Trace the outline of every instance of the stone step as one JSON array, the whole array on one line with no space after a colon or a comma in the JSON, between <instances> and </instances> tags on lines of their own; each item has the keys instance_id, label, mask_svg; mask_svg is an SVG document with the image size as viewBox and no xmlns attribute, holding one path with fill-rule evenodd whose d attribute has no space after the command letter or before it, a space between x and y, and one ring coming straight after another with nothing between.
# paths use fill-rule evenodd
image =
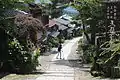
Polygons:
<instances>
[{"instance_id":1,"label":"stone step","mask_svg":"<svg viewBox=\"0 0 120 80\"><path fill-rule=\"evenodd\" d=\"M42 76L54 76L57 77L55 76L61 77L65 77L63 76L70 77L74 77L74 71L72 70L63 70L65 71L61 70L48 70L47 72L46 70Z\"/></svg>"},{"instance_id":2,"label":"stone step","mask_svg":"<svg viewBox=\"0 0 120 80\"><path fill-rule=\"evenodd\" d=\"M71 74L75 72L73 70L69 71L63 71L59 70L61 71L57 71L53 70L55 71L47 71L44 73L57 73L58 74L60 73Z\"/></svg>"},{"instance_id":3,"label":"stone step","mask_svg":"<svg viewBox=\"0 0 120 80\"><path fill-rule=\"evenodd\" d=\"M66 74L62 73L58 73L60 74L53 73L55 74L51 73L53 74L44 74L41 76L47 76L60 77L74 77L74 73L68 74L64 73Z\"/></svg>"},{"instance_id":4,"label":"stone step","mask_svg":"<svg viewBox=\"0 0 120 80\"><path fill-rule=\"evenodd\" d=\"M64 77L52 76L54 77L49 76L43 77L45 76L41 76L36 79L37 80L74 80L74 77Z\"/></svg>"}]
</instances>

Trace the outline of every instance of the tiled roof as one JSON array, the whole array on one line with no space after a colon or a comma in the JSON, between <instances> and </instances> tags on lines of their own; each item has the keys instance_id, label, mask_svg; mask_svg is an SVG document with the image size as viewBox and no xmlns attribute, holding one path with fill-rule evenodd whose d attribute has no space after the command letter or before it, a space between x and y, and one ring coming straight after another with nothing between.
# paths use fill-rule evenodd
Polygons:
<instances>
[{"instance_id":1,"label":"tiled roof","mask_svg":"<svg viewBox=\"0 0 120 80\"><path fill-rule=\"evenodd\" d=\"M2 14L6 17L12 17L18 14L18 13L21 14L28 14L26 12L18 10L6 10L8 9L4 10L4 14Z\"/></svg>"},{"instance_id":2,"label":"tiled roof","mask_svg":"<svg viewBox=\"0 0 120 80\"><path fill-rule=\"evenodd\" d=\"M64 30L68 28L68 27L57 22L56 25L58 25L59 30Z\"/></svg>"},{"instance_id":3,"label":"tiled roof","mask_svg":"<svg viewBox=\"0 0 120 80\"><path fill-rule=\"evenodd\" d=\"M57 37L60 33L61 32L55 31L53 33L52 31L49 35L53 37Z\"/></svg>"},{"instance_id":4,"label":"tiled roof","mask_svg":"<svg viewBox=\"0 0 120 80\"><path fill-rule=\"evenodd\" d=\"M55 21L60 23L64 25L68 25L70 22L70 21L58 18L53 20L55 20Z\"/></svg>"},{"instance_id":5,"label":"tiled roof","mask_svg":"<svg viewBox=\"0 0 120 80\"><path fill-rule=\"evenodd\" d=\"M56 23L57 22L53 20L49 20L49 27L51 27L55 25Z\"/></svg>"},{"instance_id":6,"label":"tiled roof","mask_svg":"<svg viewBox=\"0 0 120 80\"><path fill-rule=\"evenodd\" d=\"M69 27L63 26L65 25L60 25L59 28L59 30L64 30L68 28Z\"/></svg>"},{"instance_id":7,"label":"tiled roof","mask_svg":"<svg viewBox=\"0 0 120 80\"><path fill-rule=\"evenodd\" d=\"M72 33L74 29L75 28L69 28L67 31L67 32Z\"/></svg>"},{"instance_id":8,"label":"tiled roof","mask_svg":"<svg viewBox=\"0 0 120 80\"><path fill-rule=\"evenodd\" d=\"M55 25L58 25L59 30L64 30L68 28L68 27L64 25L64 24L68 25L67 24L70 23L65 20L60 19L61 21L56 21L59 20L58 18L57 20L53 19L55 20L49 20L49 27L51 27ZM62 24L62 22L63 22L63 23ZM67 22L68 23L66 23L66 22Z\"/></svg>"}]
</instances>

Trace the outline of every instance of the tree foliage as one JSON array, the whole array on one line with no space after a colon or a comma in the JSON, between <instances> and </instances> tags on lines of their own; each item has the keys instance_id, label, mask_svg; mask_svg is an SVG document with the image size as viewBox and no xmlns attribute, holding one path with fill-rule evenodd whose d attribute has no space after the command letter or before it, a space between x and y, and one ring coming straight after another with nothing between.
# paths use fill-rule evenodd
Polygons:
<instances>
[{"instance_id":1,"label":"tree foliage","mask_svg":"<svg viewBox=\"0 0 120 80\"><path fill-rule=\"evenodd\" d=\"M51 18L56 18L62 15L62 10L65 6L66 8L66 5L62 3L61 3L57 0L51 0L52 4L46 4L42 7L43 13L51 16Z\"/></svg>"},{"instance_id":2,"label":"tree foliage","mask_svg":"<svg viewBox=\"0 0 120 80\"><path fill-rule=\"evenodd\" d=\"M83 29L86 35L87 37L87 33L85 31L86 31L86 27L84 26L89 25L90 25L90 31L89 31L91 34L91 40L92 38L91 42L88 37L88 39L90 43L94 44L95 42L95 33L98 32L98 27L101 26L102 28L103 24L102 26L100 25L104 23L102 22L104 19L103 7L101 1L102 0L76 0L76 2L80 2L76 4L75 2L74 6L80 13L79 17L78 18L82 20L83 24Z\"/></svg>"},{"instance_id":3,"label":"tree foliage","mask_svg":"<svg viewBox=\"0 0 120 80\"><path fill-rule=\"evenodd\" d=\"M35 0L0 0L0 10L9 9L15 9L16 7L15 8L15 3L20 2L20 1L26 3L33 2ZM20 7L19 6L19 8L20 8Z\"/></svg>"},{"instance_id":4,"label":"tree foliage","mask_svg":"<svg viewBox=\"0 0 120 80\"><path fill-rule=\"evenodd\" d=\"M104 49L100 54L99 56L102 57L105 55L109 54L110 56L109 57L105 59L104 64L105 64L111 61L111 59L112 61L114 57L115 59L115 56L120 54L120 41L118 40L111 40L113 41L108 41L101 45L101 48L105 48Z\"/></svg>"},{"instance_id":5,"label":"tree foliage","mask_svg":"<svg viewBox=\"0 0 120 80\"><path fill-rule=\"evenodd\" d=\"M5 10L12 10L21 9L21 7L17 7L16 8L15 3L19 2L19 0L0 0L0 30L1 34L0 41L0 56L1 54L0 61L0 71L4 71L21 72L30 72L36 69L36 67L38 64L38 59L40 52L40 50L38 49L36 49L34 41L27 37L31 37L31 36L36 38L36 31L43 28L42 27L41 21L32 17L33 16L25 15L21 14L19 15L8 17L5 14ZM32 1L34 0L21 0L25 3L27 3ZM30 30L32 33L30 35L24 36L22 35L24 34L28 34L28 31L30 34ZM32 34L35 33L35 35Z\"/></svg>"}]
</instances>

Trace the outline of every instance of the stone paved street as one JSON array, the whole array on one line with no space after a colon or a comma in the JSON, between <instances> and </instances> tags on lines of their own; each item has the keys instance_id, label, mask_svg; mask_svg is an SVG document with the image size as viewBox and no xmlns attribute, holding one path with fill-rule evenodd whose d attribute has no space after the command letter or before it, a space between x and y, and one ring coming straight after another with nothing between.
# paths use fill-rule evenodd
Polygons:
<instances>
[{"instance_id":1,"label":"stone paved street","mask_svg":"<svg viewBox=\"0 0 120 80\"><path fill-rule=\"evenodd\" d=\"M79 54L77 54L75 53L77 48L77 43L81 37L77 38L75 38L71 40L63 47L62 51L62 59L63 57L64 55L64 59L59 60L61 59L56 59L57 54L53 56L55 57L51 58L51 60L49 59L51 57L49 55L49 58L44 58L46 57L44 56L45 57L41 59L48 59L50 60L47 60L47 65L46 63L47 67L45 68L47 68L44 74L40 75L37 79L36 77L36 80L91 80L91 79L93 80L92 76L90 75L88 71L89 71L89 68L86 69L85 66L87 67L87 65L82 66L82 63L81 65L79 59ZM44 69L43 67L42 69Z\"/></svg>"},{"instance_id":2,"label":"stone paved street","mask_svg":"<svg viewBox=\"0 0 120 80\"><path fill-rule=\"evenodd\" d=\"M76 46L73 46L79 41L80 37L79 38L75 38L75 39L68 41L70 42L66 44L62 49L62 58L65 58L63 59L59 60L61 59L56 59L57 54L55 55L54 56L51 60L51 61L48 62L49 66L49 68L47 67L48 68L45 72L45 74L39 76L36 80L74 80L75 77L73 76L75 75L74 71L74 67L71 67L74 65L70 64L70 63L68 59L69 56L71 52L71 50L76 49Z\"/></svg>"}]
</instances>

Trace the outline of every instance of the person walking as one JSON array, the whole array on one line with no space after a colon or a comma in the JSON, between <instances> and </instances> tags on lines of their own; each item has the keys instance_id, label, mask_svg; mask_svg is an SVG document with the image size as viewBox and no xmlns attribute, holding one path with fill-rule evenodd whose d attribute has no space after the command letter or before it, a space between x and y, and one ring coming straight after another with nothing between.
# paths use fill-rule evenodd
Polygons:
<instances>
[{"instance_id":1,"label":"person walking","mask_svg":"<svg viewBox=\"0 0 120 80\"><path fill-rule=\"evenodd\" d=\"M58 54L56 58L58 59L59 55L61 60L61 53L62 45L63 44L59 43L58 48Z\"/></svg>"}]
</instances>

